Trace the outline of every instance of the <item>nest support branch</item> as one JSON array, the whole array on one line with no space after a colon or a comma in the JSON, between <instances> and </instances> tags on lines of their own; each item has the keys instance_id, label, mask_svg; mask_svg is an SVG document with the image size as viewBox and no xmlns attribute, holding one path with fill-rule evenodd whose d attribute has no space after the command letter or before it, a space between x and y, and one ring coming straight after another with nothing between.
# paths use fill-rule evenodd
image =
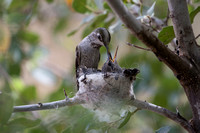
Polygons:
<instances>
[{"instance_id":1,"label":"nest support branch","mask_svg":"<svg viewBox=\"0 0 200 133\"><path fill-rule=\"evenodd\" d=\"M85 102L81 100L76 98L75 96L74 98L70 98L62 100L52 102L44 103L32 104L28 105L14 106L13 111L14 112L21 112L32 111L45 110L52 109L56 109L67 106L71 106L79 104L83 104Z\"/></svg>"},{"instance_id":2,"label":"nest support branch","mask_svg":"<svg viewBox=\"0 0 200 133\"><path fill-rule=\"evenodd\" d=\"M127 103L129 106L133 106L138 108L139 109L143 109L151 111L157 113L170 119L181 125L183 127L188 131L190 132L194 132L191 126L188 121L184 118L178 113L174 113L165 108L161 107L162 106L157 106L157 105L136 99L132 99ZM23 112L34 111L45 110L52 109L56 109L67 106L72 106L76 105L83 104L86 102L84 101L79 99L75 97L73 98L72 98L56 101L47 103L43 103L33 104L28 105L14 106L13 111L14 112Z\"/></svg>"}]
</instances>

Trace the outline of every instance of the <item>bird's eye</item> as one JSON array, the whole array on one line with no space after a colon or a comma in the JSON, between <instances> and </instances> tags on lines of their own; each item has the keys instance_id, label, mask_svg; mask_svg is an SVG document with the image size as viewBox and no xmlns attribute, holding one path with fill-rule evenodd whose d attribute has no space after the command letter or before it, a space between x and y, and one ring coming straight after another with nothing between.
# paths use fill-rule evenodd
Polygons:
<instances>
[{"instance_id":1,"label":"bird's eye","mask_svg":"<svg viewBox=\"0 0 200 133\"><path fill-rule=\"evenodd\" d=\"M102 36L98 33L97 32L97 36L100 41L103 42L103 40Z\"/></svg>"}]
</instances>

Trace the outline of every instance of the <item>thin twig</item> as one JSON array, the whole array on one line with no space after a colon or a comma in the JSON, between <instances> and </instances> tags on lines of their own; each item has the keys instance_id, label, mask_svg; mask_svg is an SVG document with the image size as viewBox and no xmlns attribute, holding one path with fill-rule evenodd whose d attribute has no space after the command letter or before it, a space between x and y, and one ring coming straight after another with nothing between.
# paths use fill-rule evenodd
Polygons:
<instances>
[{"instance_id":1,"label":"thin twig","mask_svg":"<svg viewBox=\"0 0 200 133\"><path fill-rule=\"evenodd\" d=\"M198 34L195 38L195 40L199 38L200 36L200 34Z\"/></svg>"},{"instance_id":2,"label":"thin twig","mask_svg":"<svg viewBox=\"0 0 200 133\"><path fill-rule=\"evenodd\" d=\"M170 12L168 7L167 14L167 16L163 21L166 27L168 25L168 21L170 17L169 14L170 16Z\"/></svg>"},{"instance_id":3,"label":"thin twig","mask_svg":"<svg viewBox=\"0 0 200 133\"><path fill-rule=\"evenodd\" d=\"M128 41L126 44L133 47L144 50L148 51L152 51L152 50L148 48L144 48L130 43Z\"/></svg>"},{"instance_id":4,"label":"thin twig","mask_svg":"<svg viewBox=\"0 0 200 133\"><path fill-rule=\"evenodd\" d=\"M64 94L66 99L69 99L65 90L66 89L62 89L64 90Z\"/></svg>"}]
</instances>

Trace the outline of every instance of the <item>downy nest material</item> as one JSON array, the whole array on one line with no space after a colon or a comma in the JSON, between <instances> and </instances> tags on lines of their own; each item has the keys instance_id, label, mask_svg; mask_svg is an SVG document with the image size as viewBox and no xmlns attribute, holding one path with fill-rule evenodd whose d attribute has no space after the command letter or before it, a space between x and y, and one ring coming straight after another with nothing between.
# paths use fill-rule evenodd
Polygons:
<instances>
[{"instance_id":1,"label":"downy nest material","mask_svg":"<svg viewBox=\"0 0 200 133\"><path fill-rule=\"evenodd\" d=\"M120 115L120 111L123 110L127 110L128 105L127 107L126 103L130 100L135 98L135 96L133 90L133 83L136 78L135 78L139 71L138 69L122 69L124 70L120 73L114 73L112 72L104 73L96 71L96 72L88 74L84 74L78 78L78 82L79 90L76 95L76 97L86 102L82 106L93 110L96 111L104 112L112 114L116 114Z\"/></svg>"}]
</instances>

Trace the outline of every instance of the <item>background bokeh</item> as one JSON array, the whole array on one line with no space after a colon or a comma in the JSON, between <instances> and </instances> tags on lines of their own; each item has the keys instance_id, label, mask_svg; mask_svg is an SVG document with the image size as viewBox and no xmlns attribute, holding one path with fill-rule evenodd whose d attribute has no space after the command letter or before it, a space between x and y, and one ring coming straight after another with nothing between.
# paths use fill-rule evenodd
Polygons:
<instances>
[{"instance_id":1,"label":"background bokeh","mask_svg":"<svg viewBox=\"0 0 200 133\"><path fill-rule=\"evenodd\" d=\"M121 67L130 68L137 68L141 71L134 84L134 90L137 98L149 102L159 105L175 112L177 107L182 115L187 119L191 119L191 111L187 99L183 90L169 68L157 59L153 53L132 47L126 45L126 41L145 48L141 42L134 37L112 12L106 3L101 0L83 0L83 5L72 5L72 0L19 0L0 0L0 93L5 94L0 96L0 132L5 133L37 133L81 133L85 132L94 133L108 132L137 133L153 133L157 130L163 127L170 127L169 133L186 132L181 127L169 119L149 111L143 110L137 112L124 127L118 129L120 122L108 123L99 121L91 110L86 109L79 105L51 110L31 112L15 113L11 114L13 106L43 102L47 102L64 99L63 89L65 89L69 97L73 97L76 92L76 85L74 64L75 62L75 48L83 38L97 27L105 27L109 29L112 37L110 47L113 55L117 46L119 46L119 50L117 59ZM167 0L157 0L154 11L154 15L163 20L167 14ZM193 24L195 35L199 35L199 17L197 16ZM99 69L106 60L105 48L101 48L101 60ZM144 10L150 8L154 1L152 0L143 0ZM134 4L129 1L124 0L125 5L130 8ZM188 5L191 11L199 4Z\"/></svg>"}]
</instances>

